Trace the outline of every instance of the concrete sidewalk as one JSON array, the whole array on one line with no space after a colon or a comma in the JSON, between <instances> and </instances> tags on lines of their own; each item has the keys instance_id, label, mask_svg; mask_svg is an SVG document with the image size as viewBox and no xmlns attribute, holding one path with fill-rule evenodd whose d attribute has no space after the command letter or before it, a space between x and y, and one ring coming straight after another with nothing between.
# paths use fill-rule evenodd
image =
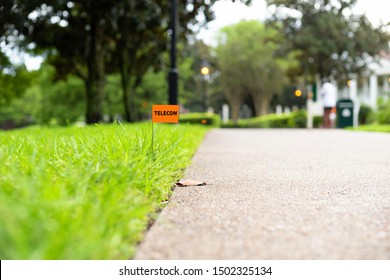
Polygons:
<instances>
[{"instance_id":1,"label":"concrete sidewalk","mask_svg":"<svg viewBox=\"0 0 390 280\"><path fill-rule=\"evenodd\" d=\"M176 188L170 202L147 234L136 255L135 259L390 259L390 134L352 132L337 130L275 130L223 129L210 132L194 157L192 165L187 171L187 178L206 181L209 185L197 187Z\"/></svg>"}]
</instances>

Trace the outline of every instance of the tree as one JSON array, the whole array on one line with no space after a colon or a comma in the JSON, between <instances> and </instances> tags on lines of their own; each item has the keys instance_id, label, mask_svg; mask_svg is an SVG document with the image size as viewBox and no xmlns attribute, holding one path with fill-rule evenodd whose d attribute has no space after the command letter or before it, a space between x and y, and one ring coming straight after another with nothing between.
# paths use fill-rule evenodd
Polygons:
<instances>
[{"instance_id":1,"label":"tree","mask_svg":"<svg viewBox=\"0 0 390 280\"><path fill-rule=\"evenodd\" d=\"M137 111L135 94L136 90L140 85L144 76L150 67L159 68L161 61L161 55L166 48L167 13L163 13L167 5L166 1L155 1L151 3L147 1L117 1L117 5L114 7L112 24L113 30L111 35L116 43L115 48L114 60L119 69L123 94L123 102L126 121L131 122L137 120Z\"/></svg>"},{"instance_id":2,"label":"tree","mask_svg":"<svg viewBox=\"0 0 390 280\"><path fill-rule=\"evenodd\" d=\"M26 70L24 66L20 66L16 67L14 66L10 66L1 71L0 72L0 109L4 107L9 105L13 99L21 97L30 84L32 79L33 79L34 75Z\"/></svg>"},{"instance_id":3,"label":"tree","mask_svg":"<svg viewBox=\"0 0 390 280\"><path fill-rule=\"evenodd\" d=\"M125 117L127 121L133 121L137 119L135 96L137 87L141 85L143 77L152 67L154 70L167 69L164 54L167 49L168 35L170 28L170 17L169 10L171 1L162 0L146 1L133 1L123 0L118 2L111 17L114 18L112 27L114 39L117 42L116 47L116 62L120 71L123 94L123 102L125 110ZM213 19L213 14L212 7L216 0L206 1L178 0L179 32L179 36L183 41L192 34L194 26L203 25ZM250 0L241 0L241 2L250 3Z\"/></svg>"},{"instance_id":4,"label":"tree","mask_svg":"<svg viewBox=\"0 0 390 280\"><path fill-rule=\"evenodd\" d=\"M30 72L26 72L30 78L30 82L23 88L23 94L16 97L6 106L0 111L4 112L2 119L13 120L15 124L33 123L42 124L51 124L66 125L82 119L85 109L84 87L81 79L72 75L68 75L67 78L59 81L53 82L53 78L55 75L55 70L53 66L44 63L38 71Z\"/></svg>"},{"instance_id":5,"label":"tree","mask_svg":"<svg viewBox=\"0 0 390 280\"><path fill-rule=\"evenodd\" d=\"M126 119L130 121L135 120L132 112L136 110L133 102L135 89L140 84L143 77L150 67L158 69L162 64L162 55L167 48L169 12L168 3L162 0L143 1L121 0L117 1L105 0L78 0L74 1L62 0L5 0L0 5L0 9L6 16L0 20L0 37L12 37L18 39L18 44L37 53L46 55L48 59L56 68L57 78L64 78L69 74L76 74L84 80L86 101L86 123L94 123L102 120L104 89L107 74L119 71L122 77L123 99L125 105ZM179 0L180 7L179 12L181 38L184 38L191 33L191 28L199 23L205 23L212 19L212 6L217 0L203 1ZM246 3L251 1L241 0Z\"/></svg>"},{"instance_id":6,"label":"tree","mask_svg":"<svg viewBox=\"0 0 390 280\"><path fill-rule=\"evenodd\" d=\"M368 63L382 50L388 49L389 35L384 29L384 25L374 28L365 15L353 15L351 9L357 0L343 0L339 1L321 0L308 1L304 0L267 0L267 4L276 7L274 15L269 21L274 27L279 27L289 43L286 47L286 50L292 49L300 51L301 74L312 80L317 73L321 77L333 76L337 80L347 79L350 73L359 74L366 72ZM286 13L284 8L289 8L290 12Z\"/></svg>"},{"instance_id":7,"label":"tree","mask_svg":"<svg viewBox=\"0 0 390 280\"><path fill-rule=\"evenodd\" d=\"M50 124L65 125L76 122L78 120L82 120L86 106L84 86L84 81L78 77L73 75L67 75L66 78L53 82L53 79L56 74L54 67L50 65L44 64L38 72L39 76L36 85L40 93L39 107L39 111L35 113L36 121L43 124Z\"/></svg>"},{"instance_id":8,"label":"tree","mask_svg":"<svg viewBox=\"0 0 390 280\"><path fill-rule=\"evenodd\" d=\"M32 78L32 75L28 73L25 67L12 65L9 59L4 52L6 46L15 47L14 31L17 27L21 27L23 23L23 19L17 15L17 11L13 10L14 0L2 0L0 3L0 46L0 108L2 109L10 104L13 99L22 96L26 89L29 85Z\"/></svg>"},{"instance_id":9,"label":"tree","mask_svg":"<svg viewBox=\"0 0 390 280\"><path fill-rule=\"evenodd\" d=\"M23 19L18 16L18 12L13 9L14 0L2 0L0 3L0 15L1 13L0 22L0 71L3 71L4 68L10 66L11 64L8 58L3 51L5 46L6 45L10 46L14 46L14 42L11 40L14 36L14 32L16 28L22 26Z\"/></svg>"},{"instance_id":10,"label":"tree","mask_svg":"<svg viewBox=\"0 0 390 280\"><path fill-rule=\"evenodd\" d=\"M32 42L37 45L36 51L41 51L48 52L49 61L56 67L57 78L64 78L69 74L76 74L83 80L85 88L86 104L86 123L95 123L102 120L102 110L104 95L104 88L106 76L106 59L109 45L108 38L105 33L108 27L107 23L112 7L112 1L104 0L93 1L83 0L73 2L48 0L44 1L29 1L31 4L36 3L35 7L23 10L28 22L22 30L27 42Z\"/></svg>"},{"instance_id":11,"label":"tree","mask_svg":"<svg viewBox=\"0 0 390 280\"><path fill-rule=\"evenodd\" d=\"M253 21L242 21L234 25L223 28L219 37L217 49L218 64L220 68L222 81L227 98L232 108L232 116L234 121L237 121L241 104L248 93L252 98L257 116L259 115L266 114L273 94L280 91L286 79L285 70L293 64L293 58L283 59L277 56L280 45L281 38L279 33L275 29L267 28L260 22L252 20Z\"/></svg>"},{"instance_id":12,"label":"tree","mask_svg":"<svg viewBox=\"0 0 390 280\"><path fill-rule=\"evenodd\" d=\"M56 66L57 78L64 78L69 74L77 74L84 81L87 104L86 109L86 119L89 124L100 121L102 117L102 103L104 91L106 53L108 44L105 30L108 26L107 23L113 3L108 0L99 0L95 1L85 0L72 1L62 0L4 0L0 5L0 9L5 15L0 21L0 37L11 47L18 47L25 51L32 51L36 53L46 55L51 63Z\"/></svg>"}]
</instances>

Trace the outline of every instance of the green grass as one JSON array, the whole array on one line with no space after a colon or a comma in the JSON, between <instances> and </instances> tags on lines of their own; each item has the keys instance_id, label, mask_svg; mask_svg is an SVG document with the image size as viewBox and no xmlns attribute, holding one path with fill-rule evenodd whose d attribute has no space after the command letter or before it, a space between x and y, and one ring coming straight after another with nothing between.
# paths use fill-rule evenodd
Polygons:
<instances>
[{"instance_id":1,"label":"green grass","mask_svg":"<svg viewBox=\"0 0 390 280\"><path fill-rule=\"evenodd\" d=\"M390 124L386 125L382 124L373 124L369 125L363 125L356 128L350 127L349 127L346 129L353 130L363 131L378 132L385 132L390 133Z\"/></svg>"},{"instance_id":2,"label":"green grass","mask_svg":"<svg viewBox=\"0 0 390 280\"><path fill-rule=\"evenodd\" d=\"M168 199L173 183L183 175L184 169L190 162L192 156L207 131L206 127L183 125L155 125L154 154L151 153L151 123L132 125L109 125L80 128L30 128L8 132L0 132L0 259L129 259L134 254L136 244L140 241L147 226L164 200Z\"/></svg>"}]
</instances>

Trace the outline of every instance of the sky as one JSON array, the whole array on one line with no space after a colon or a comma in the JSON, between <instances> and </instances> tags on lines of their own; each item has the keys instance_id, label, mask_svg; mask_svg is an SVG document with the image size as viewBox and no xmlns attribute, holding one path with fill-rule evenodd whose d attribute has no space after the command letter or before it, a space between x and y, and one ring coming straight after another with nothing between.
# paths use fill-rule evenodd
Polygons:
<instances>
[{"instance_id":1,"label":"sky","mask_svg":"<svg viewBox=\"0 0 390 280\"><path fill-rule=\"evenodd\" d=\"M252 0L251 6L247 6L236 1L234 4L231 0L221 0L214 3L214 8L216 19L208 24L208 29L202 29L198 37L204 40L208 44L215 45L217 31L222 28L222 27L236 23L244 19L254 19L263 20L270 15L271 11L267 9L265 0ZM390 22L389 0L358 0L354 10L354 14L366 14L367 18L375 25L379 24L381 20L384 22ZM41 57L31 58L25 58L27 68L31 70L39 68L42 59Z\"/></svg>"},{"instance_id":2,"label":"sky","mask_svg":"<svg viewBox=\"0 0 390 280\"><path fill-rule=\"evenodd\" d=\"M234 4L231 0L220 0L214 5L214 9L216 17L214 21L210 22L207 29L203 29L200 33L198 38L202 38L207 43L213 45L216 40L216 35L219 29L227 25L233 24L245 19L254 19L263 20L270 15L271 11L267 10L265 0L252 0L252 5L249 7L236 1ZM388 23L390 20L389 4L390 4L389 0L358 0L354 10L354 14L366 14L367 18L375 25L379 24L381 20Z\"/></svg>"}]
</instances>

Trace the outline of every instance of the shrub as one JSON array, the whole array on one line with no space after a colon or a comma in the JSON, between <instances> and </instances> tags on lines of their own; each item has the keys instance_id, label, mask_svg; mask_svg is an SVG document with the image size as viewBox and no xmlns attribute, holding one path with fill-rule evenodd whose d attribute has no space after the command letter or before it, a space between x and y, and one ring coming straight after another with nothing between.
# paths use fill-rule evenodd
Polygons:
<instances>
[{"instance_id":1,"label":"shrub","mask_svg":"<svg viewBox=\"0 0 390 280\"><path fill-rule=\"evenodd\" d=\"M322 126L323 118L322 116L314 116L313 119L313 127L316 128L320 128Z\"/></svg>"},{"instance_id":2,"label":"shrub","mask_svg":"<svg viewBox=\"0 0 390 280\"><path fill-rule=\"evenodd\" d=\"M190 113L186 114L181 114L179 117L179 123L198 124L207 125L219 127L221 122L220 116L218 114L202 113Z\"/></svg>"},{"instance_id":3,"label":"shrub","mask_svg":"<svg viewBox=\"0 0 390 280\"><path fill-rule=\"evenodd\" d=\"M371 116L373 112L371 107L367 105L363 104L362 104L360 108L358 116L358 120L359 124L363 125L369 123L371 119Z\"/></svg>"},{"instance_id":4,"label":"shrub","mask_svg":"<svg viewBox=\"0 0 390 280\"><path fill-rule=\"evenodd\" d=\"M362 131L379 132L385 132L390 133L390 124L371 124L367 125L363 125L356 128L354 127L349 127L346 129L351 130Z\"/></svg>"},{"instance_id":5,"label":"shrub","mask_svg":"<svg viewBox=\"0 0 390 280\"><path fill-rule=\"evenodd\" d=\"M375 120L380 124L390 124L390 100L388 101L379 107L377 112L375 115Z\"/></svg>"},{"instance_id":6,"label":"shrub","mask_svg":"<svg viewBox=\"0 0 390 280\"><path fill-rule=\"evenodd\" d=\"M222 124L222 127L227 128L239 127L240 128L306 128L306 111L301 110L287 115L286 114L278 115L274 114L270 114L248 119L239 120L237 124L230 122L226 124ZM314 119L314 123L316 124L316 119Z\"/></svg>"},{"instance_id":7,"label":"shrub","mask_svg":"<svg viewBox=\"0 0 390 280\"><path fill-rule=\"evenodd\" d=\"M288 120L288 127L295 128L306 128L307 124L307 113L303 109L292 114L292 118L291 116Z\"/></svg>"}]
</instances>

